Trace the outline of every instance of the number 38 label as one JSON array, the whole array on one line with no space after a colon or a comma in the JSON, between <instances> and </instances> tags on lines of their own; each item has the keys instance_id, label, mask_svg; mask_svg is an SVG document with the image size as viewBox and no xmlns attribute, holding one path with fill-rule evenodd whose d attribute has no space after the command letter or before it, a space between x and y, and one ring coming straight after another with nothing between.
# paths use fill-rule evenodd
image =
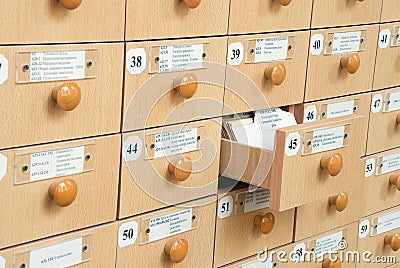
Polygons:
<instances>
[{"instance_id":1,"label":"number 38 label","mask_svg":"<svg viewBox=\"0 0 400 268\"><path fill-rule=\"evenodd\" d=\"M295 133L291 133L286 137L285 148L285 154L288 156L292 156L297 155L298 152L300 147L301 138L299 133L297 132L293 132Z\"/></svg>"},{"instance_id":2,"label":"number 38 label","mask_svg":"<svg viewBox=\"0 0 400 268\"><path fill-rule=\"evenodd\" d=\"M144 49L142 48L134 48L136 49L131 49L127 52L126 59L126 67L130 74L139 74L143 72L145 70L146 66L146 53Z\"/></svg>"}]
</instances>

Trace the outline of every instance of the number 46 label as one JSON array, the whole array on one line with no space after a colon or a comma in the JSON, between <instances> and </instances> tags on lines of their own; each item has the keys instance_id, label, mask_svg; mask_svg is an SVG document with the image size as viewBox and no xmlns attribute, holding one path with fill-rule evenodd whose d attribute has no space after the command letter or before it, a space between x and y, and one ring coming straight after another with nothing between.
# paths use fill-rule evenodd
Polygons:
<instances>
[{"instance_id":1,"label":"number 46 label","mask_svg":"<svg viewBox=\"0 0 400 268\"><path fill-rule=\"evenodd\" d=\"M125 161L133 161L138 159L138 158L142 153L142 140L137 136L130 136L124 141L122 150L123 150L122 154L123 154Z\"/></svg>"}]
</instances>

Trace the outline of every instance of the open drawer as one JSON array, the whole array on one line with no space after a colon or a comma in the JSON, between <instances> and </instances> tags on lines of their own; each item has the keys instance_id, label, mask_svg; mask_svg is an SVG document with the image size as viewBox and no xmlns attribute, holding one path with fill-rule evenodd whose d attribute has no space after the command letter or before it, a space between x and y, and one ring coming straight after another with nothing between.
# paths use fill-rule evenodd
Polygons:
<instances>
[{"instance_id":1,"label":"open drawer","mask_svg":"<svg viewBox=\"0 0 400 268\"><path fill-rule=\"evenodd\" d=\"M222 139L221 146L220 175L269 189L271 194L270 201L270 209L282 211L325 198L347 189L351 183L357 183L352 179L352 172L359 161L355 161L361 154L363 141L358 139L362 133L362 116L356 115L350 115L338 118L286 127L277 129L275 135L275 150L271 151L241 144L228 140Z\"/></svg>"}]
</instances>

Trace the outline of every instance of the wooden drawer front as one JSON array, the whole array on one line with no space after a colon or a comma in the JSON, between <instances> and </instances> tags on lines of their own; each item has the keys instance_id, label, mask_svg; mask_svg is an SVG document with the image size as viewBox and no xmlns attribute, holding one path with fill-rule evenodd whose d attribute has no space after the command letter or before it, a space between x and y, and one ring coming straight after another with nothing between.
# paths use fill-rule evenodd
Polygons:
<instances>
[{"instance_id":1,"label":"wooden drawer front","mask_svg":"<svg viewBox=\"0 0 400 268\"><path fill-rule=\"evenodd\" d=\"M327 100L300 104L295 106L295 116L297 122L305 123L314 122L320 120L329 119L352 114L357 114L363 116L361 122L363 131L359 132L360 136L356 139L361 143L367 140L369 117L371 98L371 93L360 94ZM363 144L362 154L360 157L365 155L366 149L366 141Z\"/></svg>"},{"instance_id":2,"label":"wooden drawer front","mask_svg":"<svg viewBox=\"0 0 400 268\"><path fill-rule=\"evenodd\" d=\"M115 218L118 192L120 139L119 135L97 138L10 150L0 151L1 177L0 188L2 201L0 207L2 214L0 233L1 237L0 248L2 248L85 227L111 221ZM56 192L52 197L49 193L50 184L55 187ZM77 191L76 200L72 198ZM57 192L65 189L65 192Z\"/></svg>"},{"instance_id":3,"label":"wooden drawer front","mask_svg":"<svg viewBox=\"0 0 400 268\"><path fill-rule=\"evenodd\" d=\"M398 1L396 0L383 0L383 4L381 17L381 21L384 22L396 21L400 20L400 16L397 11L398 3Z\"/></svg>"},{"instance_id":4,"label":"wooden drawer front","mask_svg":"<svg viewBox=\"0 0 400 268\"><path fill-rule=\"evenodd\" d=\"M396 183L396 177L400 176L400 149L396 149L369 156L362 159L365 171L365 178L363 183L365 186L365 193L363 210L363 215L367 215L378 212L383 209L389 208L399 204L400 193L396 186L390 183L390 179L392 176L393 183Z\"/></svg>"},{"instance_id":5,"label":"wooden drawer front","mask_svg":"<svg viewBox=\"0 0 400 268\"><path fill-rule=\"evenodd\" d=\"M208 118L222 115L225 73L226 49L226 38L210 38L208 39L193 39L138 43L128 43L126 50L127 55L125 72L124 115L124 131L135 130L151 127L185 122L200 118ZM191 76L193 83L176 87L182 79L189 79ZM188 58L197 59L190 64L183 66ZM171 61L179 61L180 66L171 64Z\"/></svg>"},{"instance_id":6,"label":"wooden drawer front","mask_svg":"<svg viewBox=\"0 0 400 268\"><path fill-rule=\"evenodd\" d=\"M292 242L292 238L294 223L294 209L289 210L282 212L274 212L262 205L265 208L257 209L257 205L260 206L260 203L268 204L269 195L269 191L265 189L257 192L248 192L249 188L245 188L231 191L219 197L218 214L216 232L216 238L214 264L217 267L242 259L248 256L256 254L260 251L264 251L265 247L272 248ZM254 222L256 217L265 217L268 230L264 230L265 234L261 232L260 227L255 226ZM225 212L228 208L231 210L230 215ZM241 246L238 248L238 240Z\"/></svg>"},{"instance_id":7,"label":"wooden drawer front","mask_svg":"<svg viewBox=\"0 0 400 268\"><path fill-rule=\"evenodd\" d=\"M186 124L129 133L123 134L123 161L122 165L119 218L126 217L174 204L217 193L217 184L221 129L220 128L220 119L214 120L199 121ZM162 143L153 141L156 134L171 135L172 139L176 140L178 130L185 134L184 139L190 139L191 135L196 138L200 137L193 148L182 146L182 142L178 143L171 143L172 148L176 148L185 154L170 155L169 151L162 151L170 156L166 157L160 157L154 153ZM169 163L176 164L187 157L191 158L192 167L190 175L186 180L178 181L176 176L168 171ZM181 169L191 170L186 166ZM150 147L155 144L154 150Z\"/></svg>"},{"instance_id":8,"label":"wooden drawer front","mask_svg":"<svg viewBox=\"0 0 400 268\"><path fill-rule=\"evenodd\" d=\"M344 186L348 184L348 178L352 176L355 168L354 160L359 159L363 146L357 141L363 131L361 117L356 114L343 117L277 129L275 136L275 151L270 151L244 145L222 139L221 148L220 174L232 178L264 187L271 190L271 196L270 209L281 211L322 199L341 192ZM332 159L334 158L343 163L341 171L335 176L334 172L321 168L321 158ZM342 147L338 146L323 149L319 144L323 141L318 141L318 136L325 137L337 137L329 141L323 138L324 142L334 144L334 140L338 139L340 145L346 145ZM340 130L337 135L330 132ZM321 149L311 149L313 145ZM346 146L348 137L350 142ZM339 160L341 154L343 162ZM312 139L315 134L316 140Z\"/></svg>"},{"instance_id":9,"label":"wooden drawer front","mask_svg":"<svg viewBox=\"0 0 400 268\"><path fill-rule=\"evenodd\" d=\"M359 223L358 251L362 253L367 251L371 252L368 259L371 261L367 260L357 264L357 267L388 267L400 260L400 252L392 250L391 244L385 244L385 238L387 235L387 242L391 242L391 238L393 235L400 234L399 216L400 212L400 207L394 207L394 208L377 213L361 219ZM382 263L382 257L386 258L385 263Z\"/></svg>"},{"instance_id":10,"label":"wooden drawer front","mask_svg":"<svg viewBox=\"0 0 400 268\"><path fill-rule=\"evenodd\" d=\"M311 47L313 52L309 56L305 97L305 101L309 101L328 98L357 93L370 91L372 87L377 41L379 26L374 25L365 26L342 28L335 28L326 30L315 30L311 32ZM349 46L344 46L339 50L341 42L337 41L333 43L333 39L336 34L338 40L347 40L351 35L354 42L348 42ZM340 51L353 51L350 53L340 54ZM344 66L348 66L348 68L341 68L341 61L343 61ZM337 49L334 55L330 51ZM345 65L350 56L351 60ZM314 50L315 45L320 47ZM357 62L360 64L357 70ZM359 61L356 60L357 54ZM359 39L359 48L357 44ZM352 74L349 72L356 72Z\"/></svg>"},{"instance_id":11,"label":"wooden drawer front","mask_svg":"<svg viewBox=\"0 0 400 268\"><path fill-rule=\"evenodd\" d=\"M311 28L322 27L352 25L372 23L379 23L382 4L381 0L375 1L359 1L357 0L353 1L339 0L329 1L329 3L322 1L314 0Z\"/></svg>"},{"instance_id":12,"label":"wooden drawer front","mask_svg":"<svg viewBox=\"0 0 400 268\"><path fill-rule=\"evenodd\" d=\"M282 6L279 1L274 0L245 2L238 0L233 0L231 3L230 13L229 34L239 34L284 30L304 29L309 28L311 19L312 1L302 0L293 1L287 6ZM286 19L290 17L290 20Z\"/></svg>"},{"instance_id":13,"label":"wooden drawer front","mask_svg":"<svg viewBox=\"0 0 400 268\"><path fill-rule=\"evenodd\" d=\"M372 93L372 97L368 135L367 154L371 154L400 146L400 87Z\"/></svg>"},{"instance_id":14,"label":"wooden drawer front","mask_svg":"<svg viewBox=\"0 0 400 268\"><path fill-rule=\"evenodd\" d=\"M85 42L114 41L124 41L125 0L109 1L105 0L93 1L82 1L81 5L74 10L69 10L63 7L59 1L36 1L27 5L25 0L19 0L15 1L1 1L0 8L4 14L0 28L0 43L7 44L60 43ZM62 1L65 2L79 2L77 1Z\"/></svg>"},{"instance_id":15,"label":"wooden drawer front","mask_svg":"<svg viewBox=\"0 0 400 268\"><path fill-rule=\"evenodd\" d=\"M118 222L119 230L118 234L119 240L117 251L117 258L116 267L212 267L215 223L216 203L216 197L214 196L183 204L183 207L175 207L159 210L155 212ZM173 251L167 250L168 256L165 252L165 245L169 243L173 244L179 241L182 241L176 249L185 257L180 263L173 263L179 259L174 259L177 253ZM185 239L187 243L186 251L182 244ZM168 220L162 223L163 218Z\"/></svg>"},{"instance_id":16,"label":"wooden drawer front","mask_svg":"<svg viewBox=\"0 0 400 268\"><path fill-rule=\"evenodd\" d=\"M380 31L378 43L376 63L375 72L374 84L373 89L381 89L400 85L400 81L399 77L400 73L400 66L398 62L398 58L400 57L400 39L396 38L399 33L400 27L400 23L391 23L387 24L380 24Z\"/></svg>"},{"instance_id":17,"label":"wooden drawer front","mask_svg":"<svg viewBox=\"0 0 400 268\"><path fill-rule=\"evenodd\" d=\"M91 136L118 132L120 128L120 108L122 100L122 75L123 55L123 44L92 44L90 45L47 46L24 46L4 47L0 48L0 54L3 54L8 61L8 79L0 87L0 104L2 108L0 114L4 129L0 143L0 148L5 148ZM52 75L37 75L36 67L45 62L49 68L75 68L75 62L84 68L82 72L78 70L71 71L73 75L64 75L60 73ZM61 96L63 92L71 93L72 100L66 95L57 102L52 99L52 91L58 89ZM76 104L79 96L75 87L66 91L65 83L70 84L75 83L80 90L81 98L75 109L69 104ZM58 58L62 59L61 51L67 53L67 58L71 55L72 59L63 61L70 63L65 65L59 63ZM33 80L42 78L58 80L51 82L33 82ZM46 52L45 54L39 53L40 57L36 57L30 52ZM69 81L61 80L65 78L78 79ZM68 112L64 109L74 109ZM25 73L23 68L28 69ZM45 61L44 58L51 59ZM30 131L33 127L35 131Z\"/></svg>"},{"instance_id":18,"label":"wooden drawer front","mask_svg":"<svg viewBox=\"0 0 400 268\"><path fill-rule=\"evenodd\" d=\"M182 0L166 1L161 2L157 0L127 0L126 33L126 40L159 39L177 37L206 36L226 34L228 28L229 0L214 1L204 0L195 8L187 8L191 4L186 5L185 2L199 2L201 1L189 1Z\"/></svg>"},{"instance_id":19,"label":"wooden drawer front","mask_svg":"<svg viewBox=\"0 0 400 268\"><path fill-rule=\"evenodd\" d=\"M362 215L362 209L364 206L363 198L359 198L360 193L365 193L365 187L362 182L363 178L363 173L361 167L357 170L353 169L353 175L351 178L352 182L344 185L343 184L342 191L324 199L300 206L296 210L296 217L295 240L296 241L309 237L316 233L321 233L335 228L344 224L348 224L359 220ZM354 161L361 162L357 159L354 159ZM319 223L313 225L309 223Z\"/></svg>"},{"instance_id":20,"label":"wooden drawer front","mask_svg":"<svg viewBox=\"0 0 400 268\"><path fill-rule=\"evenodd\" d=\"M235 112L251 111L303 102L304 93L309 37L309 31L302 31L300 32L289 32L276 34L262 35L253 35L229 37L228 54L228 65L237 63L232 63L229 59L236 57L232 54L235 49L235 56L238 51L236 47L241 47L239 54L243 54L243 59L239 65L234 65L227 69L226 82L226 87L224 103L224 114L231 114ZM277 70L274 76L275 82L266 78L265 73L267 69L272 70ZM255 56L256 51L263 51L275 54L272 56ZM284 68L286 75L282 81L282 69L279 68ZM265 100L260 104L260 100ZM280 81L281 85L277 85ZM258 45L256 40L259 40ZM276 54L274 50L278 51Z\"/></svg>"},{"instance_id":21,"label":"wooden drawer front","mask_svg":"<svg viewBox=\"0 0 400 268\"><path fill-rule=\"evenodd\" d=\"M35 267L51 267L58 268L70 266L77 267L114 267L116 259L116 252L115 248L117 244L117 237L115 234L117 231L117 225L114 223L86 229L81 231L55 237L15 247L0 251L0 262L3 257L5 264L4 268Z\"/></svg>"}]
</instances>

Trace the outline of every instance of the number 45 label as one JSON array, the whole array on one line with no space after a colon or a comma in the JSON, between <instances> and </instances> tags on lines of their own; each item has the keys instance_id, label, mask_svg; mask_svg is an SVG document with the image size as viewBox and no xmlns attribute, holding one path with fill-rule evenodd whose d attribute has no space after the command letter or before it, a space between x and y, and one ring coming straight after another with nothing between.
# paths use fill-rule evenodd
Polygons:
<instances>
[{"instance_id":1,"label":"number 45 label","mask_svg":"<svg viewBox=\"0 0 400 268\"><path fill-rule=\"evenodd\" d=\"M286 137L285 148L285 154L288 156L292 156L297 155L298 152L301 145L300 142L301 142L301 138L299 133L297 132L293 132L295 133L291 133Z\"/></svg>"},{"instance_id":2,"label":"number 45 label","mask_svg":"<svg viewBox=\"0 0 400 268\"><path fill-rule=\"evenodd\" d=\"M133 161L138 159L138 158L142 153L142 140L137 136L130 136L124 141L122 150L123 150L122 154L123 154L125 161Z\"/></svg>"}]
</instances>

